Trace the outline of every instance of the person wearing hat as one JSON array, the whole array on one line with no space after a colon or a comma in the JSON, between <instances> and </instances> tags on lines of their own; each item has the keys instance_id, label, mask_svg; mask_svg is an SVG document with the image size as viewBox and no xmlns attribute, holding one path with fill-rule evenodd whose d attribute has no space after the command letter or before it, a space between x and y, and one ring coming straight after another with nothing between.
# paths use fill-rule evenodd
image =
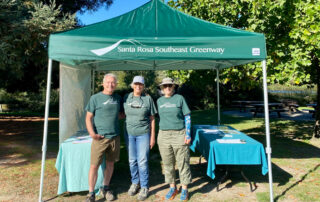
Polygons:
<instances>
[{"instance_id":1,"label":"person wearing hat","mask_svg":"<svg viewBox=\"0 0 320 202\"><path fill-rule=\"evenodd\" d=\"M148 197L149 179L149 169L148 164L149 152L153 147L155 143L155 121L154 116L157 112L155 105L152 98L148 95L144 94L144 78L141 76L135 76L131 85L133 92L125 95L123 104L126 117L125 127L127 134L125 134L125 138L127 146L129 159L129 163L132 183L128 191L128 195L135 196L139 191L138 200L144 200Z\"/></svg>"},{"instance_id":2,"label":"person wearing hat","mask_svg":"<svg viewBox=\"0 0 320 202\"><path fill-rule=\"evenodd\" d=\"M190 110L183 96L174 93L175 84L172 78L164 78L160 86L161 90L164 95L157 100L158 111L160 119L159 127L158 142L160 152L164 168L165 180L170 186L169 192L164 196L168 200L172 200L178 194L178 190L176 186L175 167L176 162L179 170L180 183L182 187L180 199L184 201L188 200L188 192L187 187L191 182L190 159L189 145L191 141L190 129L191 127Z\"/></svg>"}]
</instances>

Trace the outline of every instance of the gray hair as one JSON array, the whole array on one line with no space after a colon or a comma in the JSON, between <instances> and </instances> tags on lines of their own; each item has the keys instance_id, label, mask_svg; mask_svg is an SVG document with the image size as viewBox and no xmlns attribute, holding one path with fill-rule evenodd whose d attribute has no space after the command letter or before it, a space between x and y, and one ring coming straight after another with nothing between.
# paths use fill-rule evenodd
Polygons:
<instances>
[{"instance_id":1,"label":"gray hair","mask_svg":"<svg viewBox=\"0 0 320 202\"><path fill-rule=\"evenodd\" d=\"M105 74L103 78L103 84L105 81L106 77L113 77L115 80L117 84L117 79L116 75L112 73L107 73L109 74Z\"/></svg>"}]
</instances>

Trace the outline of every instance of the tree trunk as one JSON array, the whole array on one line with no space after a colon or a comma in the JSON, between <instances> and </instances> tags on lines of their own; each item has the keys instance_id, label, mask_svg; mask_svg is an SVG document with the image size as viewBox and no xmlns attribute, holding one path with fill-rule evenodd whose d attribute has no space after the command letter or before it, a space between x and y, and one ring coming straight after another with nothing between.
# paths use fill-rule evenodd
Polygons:
<instances>
[{"instance_id":1,"label":"tree trunk","mask_svg":"<svg viewBox=\"0 0 320 202\"><path fill-rule=\"evenodd\" d=\"M315 118L315 124L313 137L316 138L320 138L320 113L319 109L320 105L320 73L319 60L320 59L315 56L314 55L314 59L315 63L314 66L316 69L317 77L316 75L317 91L317 104Z\"/></svg>"}]
</instances>

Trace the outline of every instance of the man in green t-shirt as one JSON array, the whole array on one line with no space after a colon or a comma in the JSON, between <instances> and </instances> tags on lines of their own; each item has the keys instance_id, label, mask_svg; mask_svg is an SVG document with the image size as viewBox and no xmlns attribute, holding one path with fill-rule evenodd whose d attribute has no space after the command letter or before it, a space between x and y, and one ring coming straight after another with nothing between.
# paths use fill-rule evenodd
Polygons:
<instances>
[{"instance_id":1,"label":"man in green t-shirt","mask_svg":"<svg viewBox=\"0 0 320 202\"><path fill-rule=\"evenodd\" d=\"M111 74L105 74L103 81L103 91L91 96L90 100L86 108L87 113L86 116L86 126L89 134L92 138L90 166L89 175L89 193L86 201L90 202L95 201L95 194L94 189L97 178L97 172L99 167L102 162L104 154L106 159L106 168L104 172L104 177L102 193L108 201L114 200L115 197L109 187L114 168L114 162L119 160L120 150L120 145L119 126L118 119L121 106L122 107L120 95L114 94L114 91L117 85L117 80L115 75Z\"/></svg>"}]
</instances>

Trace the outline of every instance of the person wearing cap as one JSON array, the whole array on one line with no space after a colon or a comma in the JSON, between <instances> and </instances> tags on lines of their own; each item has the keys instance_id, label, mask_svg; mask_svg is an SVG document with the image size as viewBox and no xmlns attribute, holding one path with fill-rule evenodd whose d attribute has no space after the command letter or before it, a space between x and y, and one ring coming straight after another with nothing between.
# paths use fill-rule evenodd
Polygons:
<instances>
[{"instance_id":1,"label":"person wearing cap","mask_svg":"<svg viewBox=\"0 0 320 202\"><path fill-rule=\"evenodd\" d=\"M128 191L128 195L135 196L139 191L138 200L144 200L148 197L149 181L149 168L148 164L149 152L155 144L155 121L154 116L157 112L155 105L152 98L144 93L144 78L141 76L135 76L131 85L133 92L125 95L123 104L126 117L125 127L127 134L125 134L125 139L126 141L129 159L129 164L131 176L131 181L132 183Z\"/></svg>"},{"instance_id":2,"label":"person wearing cap","mask_svg":"<svg viewBox=\"0 0 320 202\"><path fill-rule=\"evenodd\" d=\"M104 158L106 159L106 167L104 173L103 187L101 188L101 192L107 201L113 201L115 198L109 186L114 168L114 162L119 161L120 151L119 120L122 113L122 100L120 96L114 93L117 85L117 79L115 75L109 73L104 76L103 83L103 91L96 94L92 95L86 107L86 120L85 120L88 133L92 138L90 163L89 176L89 193L86 200L88 202L95 202L95 194L94 190L97 179L97 171Z\"/></svg>"},{"instance_id":3,"label":"person wearing cap","mask_svg":"<svg viewBox=\"0 0 320 202\"><path fill-rule=\"evenodd\" d=\"M164 167L165 181L171 186L165 197L168 200L172 200L178 194L178 190L176 186L175 163L176 163L179 170L180 183L182 187L180 199L184 201L188 200L188 192L187 187L191 182L190 159L189 145L191 141L190 129L191 127L190 110L183 96L173 93L176 85L172 78L164 78L160 86L161 90L164 95L157 100L158 111L160 119L159 127L158 142L160 152Z\"/></svg>"}]
</instances>

